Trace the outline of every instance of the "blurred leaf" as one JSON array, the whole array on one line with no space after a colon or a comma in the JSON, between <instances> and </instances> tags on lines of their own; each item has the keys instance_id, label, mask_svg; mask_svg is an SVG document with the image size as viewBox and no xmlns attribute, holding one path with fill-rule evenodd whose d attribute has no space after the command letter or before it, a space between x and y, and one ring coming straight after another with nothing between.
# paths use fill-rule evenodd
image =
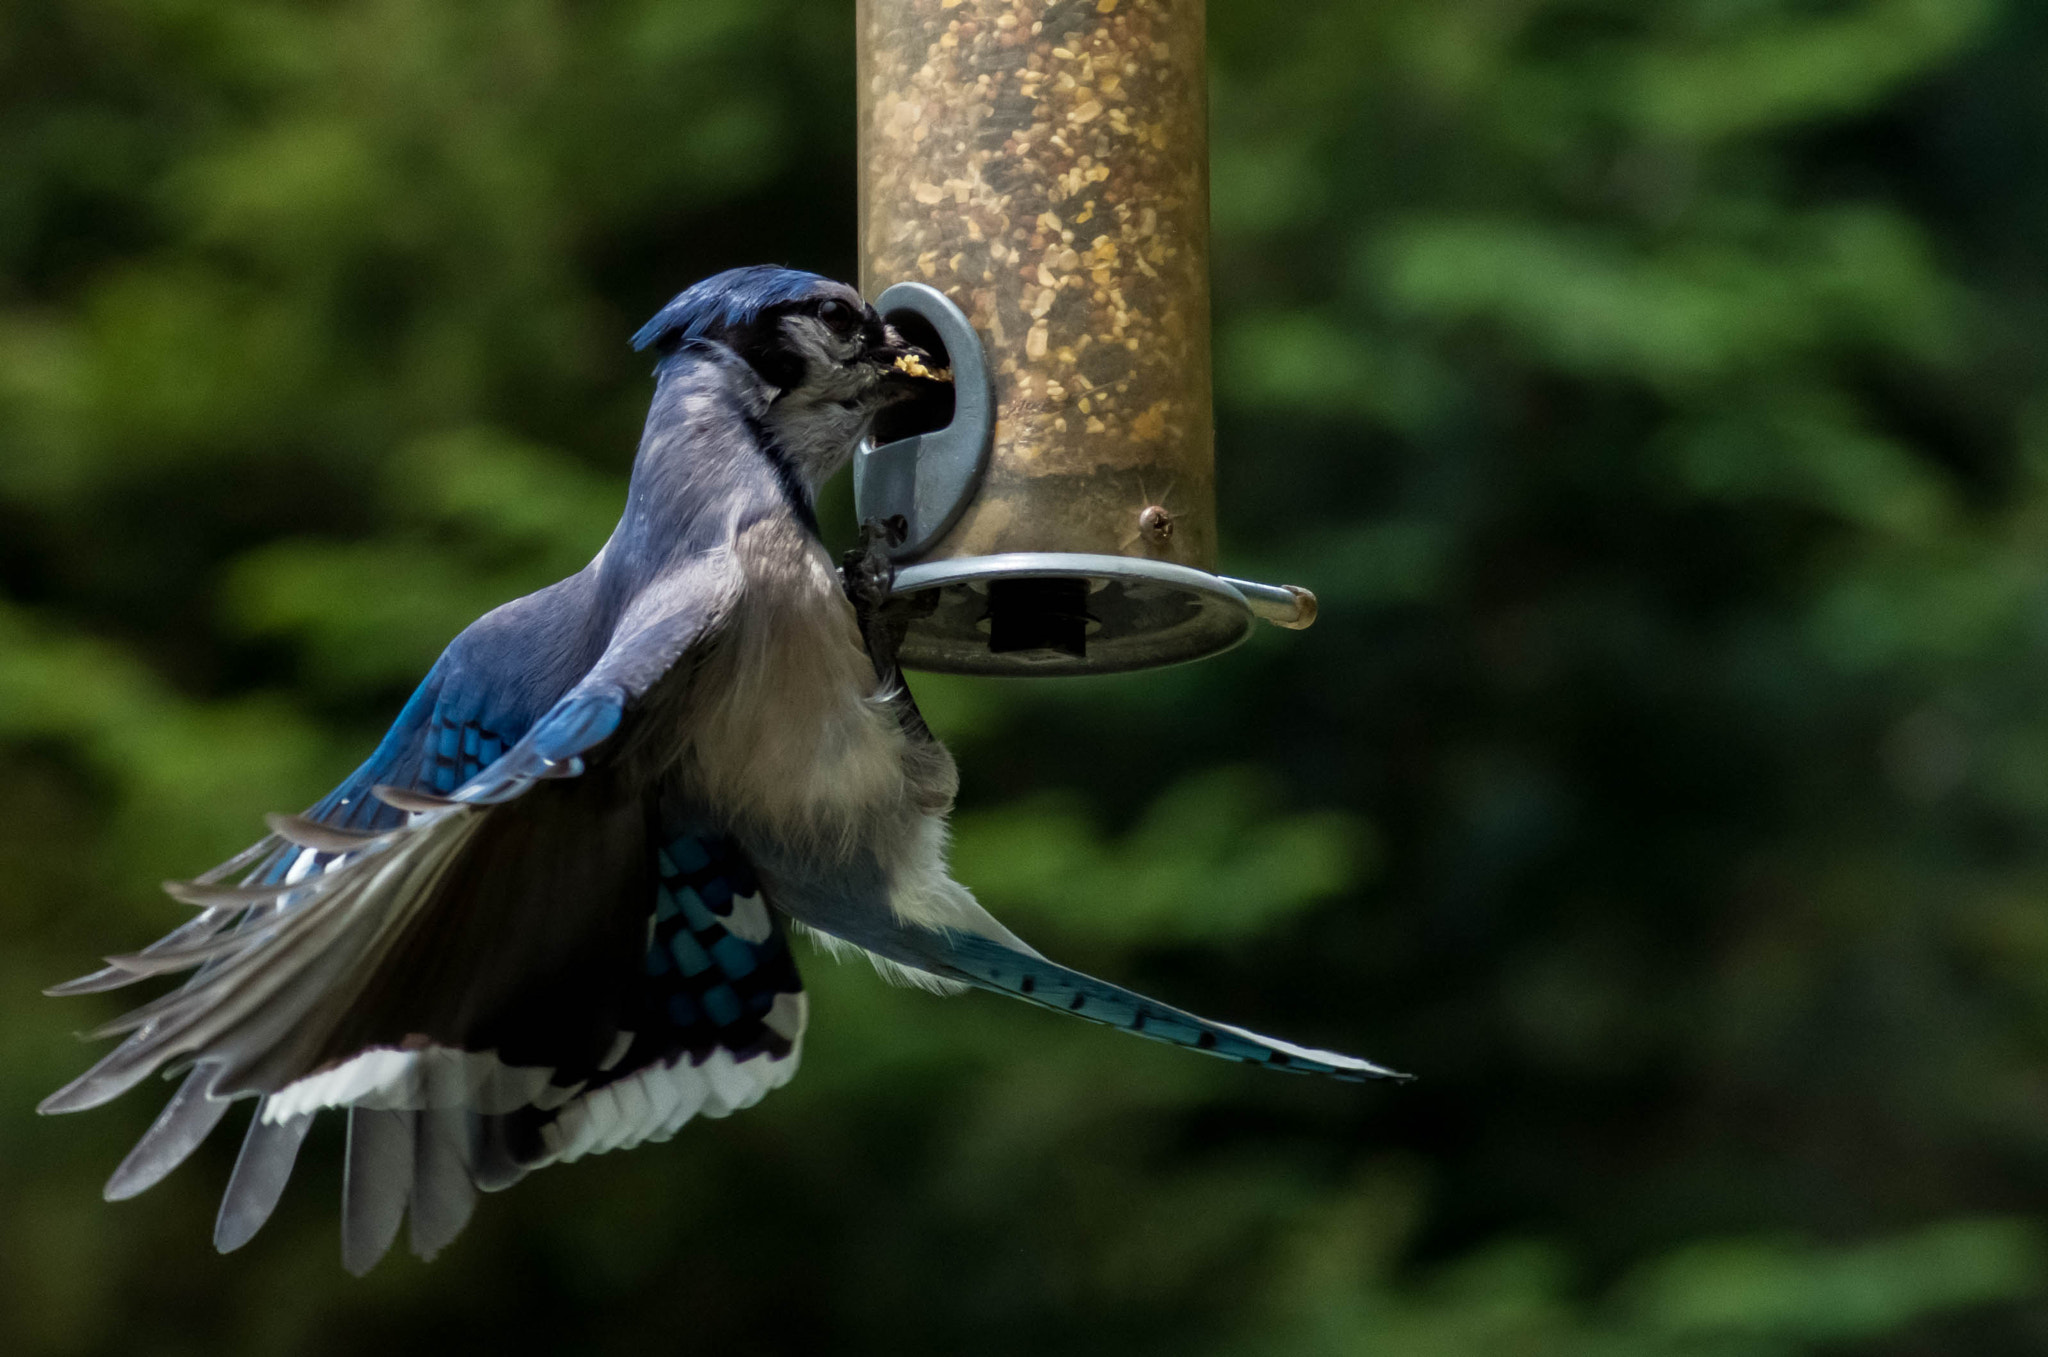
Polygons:
<instances>
[{"instance_id":1,"label":"blurred leaf","mask_svg":"<svg viewBox=\"0 0 2048 1357\"><path fill-rule=\"evenodd\" d=\"M1270 780L1256 770L1226 767L1183 781L1152 804L1134 827L1117 842L1106 841L1078 805L1048 800L999 812L968 812L955 819L955 869L993 908L1021 918L1036 915L1070 932L1120 940L1224 942L1253 935L1321 900L1355 886L1377 862L1377 842L1357 818L1334 812L1274 816Z\"/></svg>"},{"instance_id":2,"label":"blurred leaf","mask_svg":"<svg viewBox=\"0 0 2048 1357\"><path fill-rule=\"evenodd\" d=\"M1627 1284L1628 1304L1648 1327L1679 1335L1766 1334L1807 1342L1839 1343L1893 1333L1926 1314L2033 1294L2048 1283L2043 1235L2033 1223L2008 1220L1960 1220L1936 1225L1918 1233L1847 1249L1824 1251L1785 1242L1739 1241L1704 1243L1657 1262Z\"/></svg>"}]
</instances>

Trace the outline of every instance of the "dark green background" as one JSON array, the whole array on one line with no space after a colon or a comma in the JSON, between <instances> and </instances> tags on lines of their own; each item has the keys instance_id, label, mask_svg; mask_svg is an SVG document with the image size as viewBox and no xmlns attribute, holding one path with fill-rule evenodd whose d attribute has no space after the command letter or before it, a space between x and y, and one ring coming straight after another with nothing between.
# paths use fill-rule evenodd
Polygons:
<instances>
[{"instance_id":1,"label":"dark green background","mask_svg":"<svg viewBox=\"0 0 2048 1357\"><path fill-rule=\"evenodd\" d=\"M1417 1070L1409 1088L1337 1086L1203 1060L981 995L941 1001L808 954L815 1019L801 1078L754 1110L651 1148L551 1170L496 1198L436 1265L396 1256L360 1283L339 1269L333 1128L317 1134L279 1218L236 1257L207 1245L233 1133L142 1200L106 1206L97 1189L160 1099L49 1121L29 1109L90 1057L70 1036L116 1006L36 993L181 918L153 883L205 867L351 768L440 645L471 615L587 560L614 517L650 382L624 339L671 292L717 267L766 260L853 273L852 15L827 0L15 1L0 7L0 1347L11 1353L794 1352L1549 1354L2038 1353L2048 1341L2048 11L2025 0L1213 0L1217 361L1225 568L1317 589L1324 620L1184 670L1096 682L919 682L964 771L956 866L992 907L1051 954L1206 1012Z\"/></svg>"}]
</instances>

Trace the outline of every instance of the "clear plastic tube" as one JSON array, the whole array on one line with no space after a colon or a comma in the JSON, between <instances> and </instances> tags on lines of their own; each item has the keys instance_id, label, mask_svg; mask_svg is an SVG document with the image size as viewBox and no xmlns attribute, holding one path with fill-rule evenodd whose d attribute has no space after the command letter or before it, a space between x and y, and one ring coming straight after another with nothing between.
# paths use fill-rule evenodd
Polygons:
<instances>
[{"instance_id":1,"label":"clear plastic tube","mask_svg":"<svg viewBox=\"0 0 2048 1357\"><path fill-rule=\"evenodd\" d=\"M966 313L988 348L997 404L994 452L977 500L924 560L1024 551L1110 553L1212 568L1215 546L1208 298L1208 197L1203 2L1187 0L859 0L862 287L871 297L898 280L925 280L946 293Z\"/></svg>"}]
</instances>

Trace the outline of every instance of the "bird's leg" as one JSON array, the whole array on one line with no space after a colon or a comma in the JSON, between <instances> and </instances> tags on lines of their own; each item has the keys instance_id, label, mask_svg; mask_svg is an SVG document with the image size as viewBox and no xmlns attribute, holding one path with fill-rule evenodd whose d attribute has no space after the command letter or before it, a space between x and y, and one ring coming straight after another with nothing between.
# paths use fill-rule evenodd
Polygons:
<instances>
[{"instance_id":1,"label":"bird's leg","mask_svg":"<svg viewBox=\"0 0 2048 1357\"><path fill-rule=\"evenodd\" d=\"M841 564L843 586L855 612L857 623L879 676L886 679L896 672L896 655L909 619L889 616L886 606L894 583L895 567L888 553L906 539L908 524L901 514L885 518L870 517L861 522L859 544L843 556Z\"/></svg>"},{"instance_id":2,"label":"bird's leg","mask_svg":"<svg viewBox=\"0 0 2048 1357\"><path fill-rule=\"evenodd\" d=\"M861 523L859 545L844 555L841 565L843 583L878 679L913 747L936 752L942 772L937 781L945 786L938 798L947 807L957 782L950 758L933 737L905 681L897 657L909 625L916 616L928 615L936 603L936 596L928 593L913 600L891 599L896 571L888 553L906 539L908 522L900 514L884 518L870 517Z\"/></svg>"}]
</instances>

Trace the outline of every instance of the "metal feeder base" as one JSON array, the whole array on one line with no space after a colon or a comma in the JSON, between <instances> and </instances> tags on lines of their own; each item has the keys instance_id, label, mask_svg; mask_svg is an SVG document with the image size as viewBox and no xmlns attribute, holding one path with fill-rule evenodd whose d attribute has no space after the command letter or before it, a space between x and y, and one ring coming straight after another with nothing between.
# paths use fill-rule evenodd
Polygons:
<instances>
[{"instance_id":1,"label":"metal feeder base","mask_svg":"<svg viewBox=\"0 0 2048 1357\"><path fill-rule=\"evenodd\" d=\"M1308 591L1217 576L1189 567L1109 554L1015 553L937 561L899 568L890 607L910 619L898 659L906 668L953 674L1039 676L1118 673L1190 661L1226 650L1244 640L1256 616L1290 628L1306 627L1315 617L1315 599Z\"/></svg>"}]
</instances>

